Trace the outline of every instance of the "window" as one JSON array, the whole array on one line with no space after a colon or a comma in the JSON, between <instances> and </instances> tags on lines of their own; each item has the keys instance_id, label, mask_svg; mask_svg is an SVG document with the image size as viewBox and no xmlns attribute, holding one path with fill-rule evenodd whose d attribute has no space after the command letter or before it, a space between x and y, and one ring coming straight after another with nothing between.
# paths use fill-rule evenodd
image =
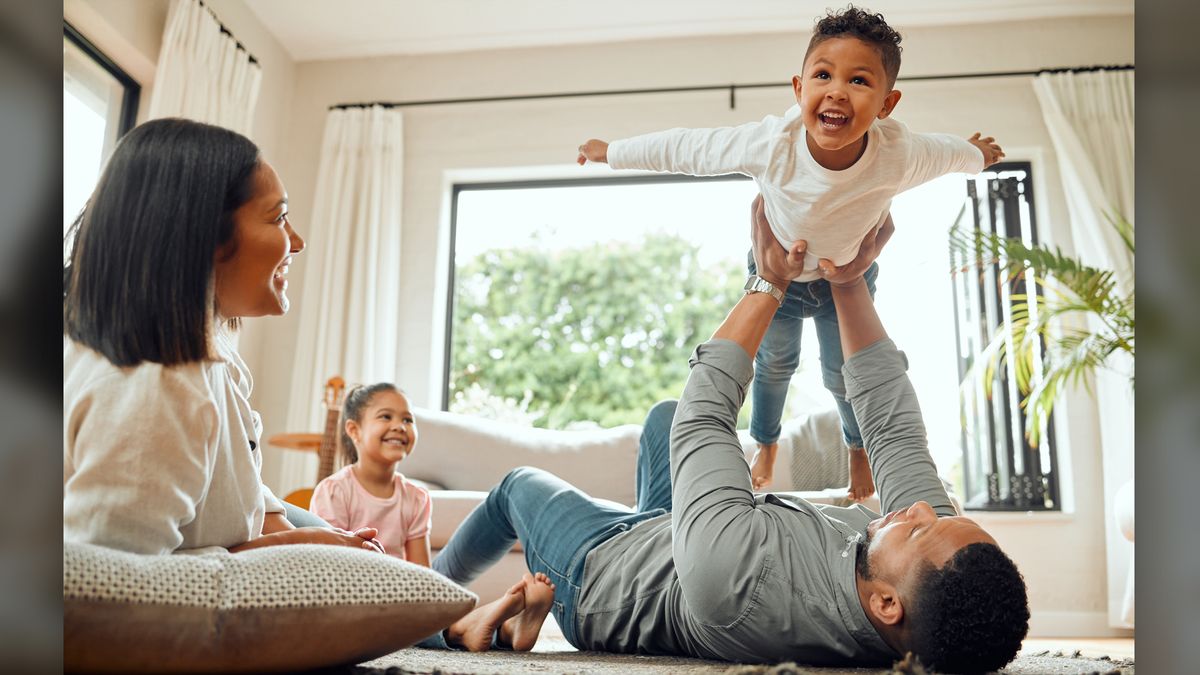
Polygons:
<instances>
[{"instance_id":1,"label":"window","mask_svg":"<svg viewBox=\"0 0 1200 675\"><path fill-rule=\"evenodd\" d=\"M64 235L83 207L95 186L104 163L111 154L118 138L133 127L136 117L140 88L138 84L68 24L64 23L63 54L63 126L64 174L63 229Z\"/></svg>"},{"instance_id":2,"label":"window","mask_svg":"<svg viewBox=\"0 0 1200 675\"><path fill-rule=\"evenodd\" d=\"M961 391L964 504L967 508L985 510L1060 510L1053 417L1042 431L1037 448L1031 446L1025 434L1026 418L1011 361L1006 361L991 377L992 396L985 396L981 374L972 371L997 326L1008 325L1014 299L1027 296L1032 319L1036 314L1041 289L1021 276L1009 280L997 264L954 277L955 327ZM992 168L967 182L967 204L954 227L987 232L1036 245L1037 235L1030 164L1024 161L995 164ZM952 265L957 268L965 265L964 255L951 251ZM1041 364L1039 359L1034 364L1035 378Z\"/></svg>"},{"instance_id":3,"label":"window","mask_svg":"<svg viewBox=\"0 0 1200 675\"><path fill-rule=\"evenodd\" d=\"M710 179L658 175L649 177L458 185L452 199L452 252L443 409L550 428L639 423L656 400L679 397L688 373L687 358L695 345L708 338L742 291L749 247L749 206L757 191L754 182L739 176ZM946 236L963 206L964 179L950 174L895 197L891 210L898 230L879 258L880 272L875 303L891 338L905 351L927 428L931 452L943 476L963 495L963 454L955 339L954 287L946 254ZM815 330L805 322L800 363L786 401L785 421L835 404L822 382ZM749 406L743 406L739 427L748 425Z\"/></svg>"},{"instance_id":4,"label":"window","mask_svg":"<svg viewBox=\"0 0 1200 675\"><path fill-rule=\"evenodd\" d=\"M659 176L456 186L453 204L453 257L444 404L445 409L552 428L639 423L654 402L679 395L688 374L687 358L695 344L706 339L744 284L748 247L748 207L757 191L753 183L742 177L703 179Z\"/></svg>"}]
</instances>

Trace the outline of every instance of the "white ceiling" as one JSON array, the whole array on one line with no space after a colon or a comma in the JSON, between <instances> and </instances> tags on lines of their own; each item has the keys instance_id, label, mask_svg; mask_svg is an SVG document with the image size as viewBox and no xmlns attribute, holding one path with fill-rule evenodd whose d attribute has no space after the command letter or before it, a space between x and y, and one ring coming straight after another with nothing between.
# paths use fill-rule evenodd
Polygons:
<instances>
[{"instance_id":1,"label":"white ceiling","mask_svg":"<svg viewBox=\"0 0 1200 675\"><path fill-rule=\"evenodd\" d=\"M828 6L842 6L843 0L245 0L249 7L297 61L419 54L625 41L657 38L807 31ZM863 5L882 14L897 28L921 25L978 23L1044 18L1133 14L1135 0L864 0Z\"/></svg>"}]
</instances>

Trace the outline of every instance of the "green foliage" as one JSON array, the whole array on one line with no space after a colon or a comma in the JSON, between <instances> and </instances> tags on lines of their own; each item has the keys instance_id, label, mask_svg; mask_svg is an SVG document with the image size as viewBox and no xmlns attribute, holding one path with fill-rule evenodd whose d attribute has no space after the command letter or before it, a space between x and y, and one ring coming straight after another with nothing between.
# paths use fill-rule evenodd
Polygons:
<instances>
[{"instance_id":1,"label":"green foliage","mask_svg":"<svg viewBox=\"0 0 1200 675\"><path fill-rule=\"evenodd\" d=\"M513 408L512 416L545 428L564 428L572 423L593 422L605 427L629 423L641 424L648 409L659 399L678 397L689 373L688 357L696 345L707 339L739 295L744 269L733 263L723 269L703 269L697 255L697 246L677 236L651 235L643 244L599 244L584 248L548 252L534 247L489 251L457 269L450 382L451 410L467 412ZM486 392L487 402L480 402L480 391Z\"/></svg>"},{"instance_id":2,"label":"green foliage","mask_svg":"<svg viewBox=\"0 0 1200 675\"><path fill-rule=\"evenodd\" d=\"M1013 294L1010 323L995 328L990 342L981 355L982 370L972 369L982 380L988 397L998 369L1007 360L1012 361L1019 391L1025 396L1021 404L1028 412L1026 433L1032 446L1038 446L1040 432L1065 384L1090 386L1086 375L1105 365L1112 354L1120 351L1135 357L1135 321L1133 288L1123 295L1118 291L1114 272L1084 265L1056 248L1025 245L1022 241L980 232L952 231L952 250L972 262L956 272L998 264L1007 281L1024 273L1026 281L1043 290L1031 303L1029 295ZM1133 227L1119 217L1111 221L1131 254L1135 251ZM1082 316L1092 319L1087 328L1071 328L1062 320L1070 316ZM1036 363L1043 341L1047 347L1039 377Z\"/></svg>"}]
</instances>

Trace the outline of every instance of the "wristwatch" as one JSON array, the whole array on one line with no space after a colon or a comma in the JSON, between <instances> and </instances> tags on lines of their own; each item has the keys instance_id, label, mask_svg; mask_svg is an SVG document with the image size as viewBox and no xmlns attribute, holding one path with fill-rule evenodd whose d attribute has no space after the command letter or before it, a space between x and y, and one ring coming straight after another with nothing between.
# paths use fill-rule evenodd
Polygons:
<instances>
[{"instance_id":1,"label":"wristwatch","mask_svg":"<svg viewBox=\"0 0 1200 675\"><path fill-rule=\"evenodd\" d=\"M785 295L783 291L762 277L757 275L750 275L744 287L745 294L758 293L767 293L772 297L781 305L783 304Z\"/></svg>"}]
</instances>

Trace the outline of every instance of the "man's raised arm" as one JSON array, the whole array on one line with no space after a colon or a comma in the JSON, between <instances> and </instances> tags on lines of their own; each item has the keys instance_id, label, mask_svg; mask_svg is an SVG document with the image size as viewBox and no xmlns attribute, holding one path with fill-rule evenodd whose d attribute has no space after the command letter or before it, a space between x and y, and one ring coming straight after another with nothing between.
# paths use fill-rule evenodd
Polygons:
<instances>
[{"instance_id":1,"label":"man's raised arm","mask_svg":"<svg viewBox=\"0 0 1200 675\"><path fill-rule=\"evenodd\" d=\"M753 358L775 313L789 280L800 273L800 266L788 267L785 251L774 238L764 218L758 216L752 237L759 274L769 286L741 297L707 343L697 346L690 362L692 369L676 411L670 438L671 455L673 555L682 590L696 616L707 624L724 625L737 617L752 598L753 585L761 573L753 563L768 524L756 511L748 466L744 459L736 430L736 421L753 373ZM713 588L729 589L721 593L712 593ZM754 205L761 212L760 197Z\"/></svg>"},{"instance_id":2,"label":"man's raised arm","mask_svg":"<svg viewBox=\"0 0 1200 675\"><path fill-rule=\"evenodd\" d=\"M847 392L862 432L873 476L878 489L883 513L907 507L920 500L928 502L940 516L956 515L954 509L937 474L935 465L929 453L926 432L916 395L907 373L907 359L887 336L873 303L866 282L860 277L830 285L837 312L845 365L843 369Z\"/></svg>"}]
</instances>

